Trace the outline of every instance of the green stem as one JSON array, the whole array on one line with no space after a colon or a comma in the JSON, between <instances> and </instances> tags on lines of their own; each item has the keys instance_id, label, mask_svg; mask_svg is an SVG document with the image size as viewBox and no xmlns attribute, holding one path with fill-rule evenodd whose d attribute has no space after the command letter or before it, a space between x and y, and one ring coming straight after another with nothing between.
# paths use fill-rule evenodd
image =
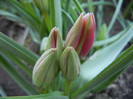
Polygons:
<instances>
[{"instance_id":1,"label":"green stem","mask_svg":"<svg viewBox=\"0 0 133 99\"><path fill-rule=\"evenodd\" d=\"M2 97L6 97L6 94L1 85L0 88L0 94Z\"/></svg>"},{"instance_id":2,"label":"green stem","mask_svg":"<svg viewBox=\"0 0 133 99\"><path fill-rule=\"evenodd\" d=\"M126 30L123 30L123 31L110 38L103 40L94 42L93 47L98 47L103 46L103 45L112 43L117 40L124 34Z\"/></svg>"},{"instance_id":3,"label":"green stem","mask_svg":"<svg viewBox=\"0 0 133 99\"><path fill-rule=\"evenodd\" d=\"M131 2L128 4L128 6L125 10L123 14L124 19L128 14L130 10L131 12L131 10L133 7L133 1L129 1Z\"/></svg>"},{"instance_id":4,"label":"green stem","mask_svg":"<svg viewBox=\"0 0 133 99\"><path fill-rule=\"evenodd\" d=\"M119 14L120 10L120 9L122 5L123 0L119 0L118 4L114 13L111 21L108 27L107 32L109 38L109 34L112 27L113 26L118 14Z\"/></svg>"},{"instance_id":5,"label":"green stem","mask_svg":"<svg viewBox=\"0 0 133 99\"><path fill-rule=\"evenodd\" d=\"M60 71L59 73L55 79L54 80L52 84L52 91L56 91L59 90L60 86Z\"/></svg>"},{"instance_id":6,"label":"green stem","mask_svg":"<svg viewBox=\"0 0 133 99\"><path fill-rule=\"evenodd\" d=\"M77 7L80 13L84 12L85 13L84 9L82 8L80 4L77 0L73 0L73 1Z\"/></svg>"},{"instance_id":7,"label":"green stem","mask_svg":"<svg viewBox=\"0 0 133 99\"><path fill-rule=\"evenodd\" d=\"M65 83L65 95L69 96L69 91L71 82L70 82L66 80Z\"/></svg>"},{"instance_id":8,"label":"green stem","mask_svg":"<svg viewBox=\"0 0 133 99\"><path fill-rule=\"evenodd\" d=\"M109 1L103 1L105 2L101 1L93 1L93 4L92 2L93 6L103 5L104 6L105 5L115 7L113 3ZM88 4L87 3L83 3L80 5L84 8L88 8Z\"/></svg>"},{"instance_id":9,"label":"green stem","mask_svg":"<svg viewBox=\"0 0 133 99\"><path fill-rule=\"evenodd\" d=\"M70 9L71 1L72 0L67 0L65 7L65 11L68 11Z\"/></svg>"},{"instance_id":10,"label":"green stem","mask_svg":"<svg viewBox=\"0 0 133 99\"><path fill-rule=\"evenodd\" d=\"M125 19L123 17L121 12L119 12L119 14L117 18L121 25L122 25L122 26L124 30L127 26L127 23ZM116 8L117 4L116 0L113 0L114 5Z\"/></svg>"},{"instance_id":11,"label":"green stem","mask_svg":"<svg viewBox=\"0 0 133 99\"><path fill-rule=\"evenodd\" d=\"M87 0L88 4L89 12L93 12L93 0Z\"/></svg>"},{"instance_id":12,"label":"green stem","mask_svg":"<svg viewBox=\"0 0 133 99\"><path fill-rule=\"evenodd\" d=\"M54 27L58 27L60 30L62 34L62 19L61 6L60 0L50 0L50 14L52 22L52 29Z\"/></svg>"},{"instance_id":13,"label":"green stem","mask_svg":"<svg viewBox=\"0 0 133 99\"><path fill-rule=\"evenodd\" d=\"M38 87L38 89L41 94L44 93L43 88L42 87Z\"/></svg>"},{"instance_id":14,"label":"green stem","mask_svg":"<svg viewBox=\"0 0 133 99\"><path fill-rule=\"evenodd\" d=\"M97 30L98 32L96 34L96 39L97 37L99 32L102 25L103 20L102 22L103 16L103 6L101 5L98 6L97 19ZM102 0L100 1L105 1L103 0Z\"/></svg>"},{"instance_id":15,"label":"green stem","mask_svg":"<svg viewBox=\"0 0 133 99\"><path fill-rule=\"evenodd\" d=\"M50 84L46 86L45 89L44 93L48 93L50 88Z\"/></svg>"}]
</instances>

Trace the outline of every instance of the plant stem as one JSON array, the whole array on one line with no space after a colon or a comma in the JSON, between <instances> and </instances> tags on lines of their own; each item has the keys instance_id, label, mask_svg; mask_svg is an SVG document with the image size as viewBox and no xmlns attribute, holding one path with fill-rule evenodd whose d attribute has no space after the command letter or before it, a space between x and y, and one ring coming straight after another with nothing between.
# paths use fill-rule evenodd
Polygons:
<instances>
[{"instance_id":1,"label":"plant stem","mask_svg":"<svg viewBox=\"0 0 133 99\"><path fill-rule=\"evenodd\" d=\"M39 92L42 94L43 92L43 88L42 87L38 87Z\"/></svg>"},{"instance_id":2,"label":"plant stem","mask_svg":"<svg viewBox=\"0 0 133 99\"><path fill-rule=\"evenodd\" d=\"M89 13L90 12L94 12L93 9L93 0L87 0L88 4Z\"/></svg>"},{"instance_id":3,"label":"plant stem","mask_svg":"<svg viewBox=\"0 0 133 99\"><path fill-rule=\"evenodd\" d=\"M44 93L48 93L50 88L50 84L46 86Z\"/></svg>"},{"instance_id":4,"label":"plant stem","mask_svg":"<svg viewBox=\"0 0 133 99\"><path fill-rule=\"evenodd\" d=\"M73 0L73 1L77 7L80 13L84 12L85 13L84 9L82 8L80 4L77 0Z\"/></svg>"},{"instance_id":5,"label":"plant stem","mask_svg":"<svg viewBox=\"0 0 133 99\"><path fill-rule=\"evenodd\" d=\"M0 88L0 94L2 97L6 97L6 94L1 85Z\"/></svg>"},{"instance_id":6,"label":"plant stem","mask_svg":"<svg viewBox=\"0 0 133 99\"><path fill-rule=\"evenodd\" d=\"M111 21L108 27L107 32L109 38L109 33L114 24L117 17L120 11L120 9L122 5L123 0L119 0L119 2L114 13Z\"/></svg>"},{"instance_id":7,"label":"plant stem","mask_svg":"<svg viewBox=\"0 0 133 99\"><path fill-rule=\"evenodd\" d=\"M61 13L61 3L60 3L60 0L50 0L50 16L51 16L52 23L51 24L52 24L52 29L53 27L58 27L60 29L60 32L62 33L62 13ZM63 35L61 34L61 35Z\"/></svg>"},{"instance_id":8,"label":"plant stem","mask_svg":"<svg viewBox=\"0 0 133 99\"><path fill-rule=\"evenodd\" d=\"M133 6L133 1L130 1L130 2L125 10L123 14L124 19L125 18L131 10Z\"/></svg>"},{"instance_id":9,"label":"plant stem","mask_svg":"<svg viewBox=\"0 0 133 99\"><path fill-rule=\"evenodd\" d=\"M71 82L70 82L66 80L65 83L65 95L69 96L69 91Z\"/></svg>"}]
</instances>

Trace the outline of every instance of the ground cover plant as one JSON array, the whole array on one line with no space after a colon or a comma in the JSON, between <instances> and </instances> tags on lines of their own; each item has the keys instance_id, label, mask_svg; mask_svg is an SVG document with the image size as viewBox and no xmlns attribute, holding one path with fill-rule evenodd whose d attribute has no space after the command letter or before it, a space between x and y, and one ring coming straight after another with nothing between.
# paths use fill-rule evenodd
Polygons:
<instances>
[{"instance_id":1,"label":"ground cover plant","mask_svg":"<svg viewBox=\"0 0 133 99\"><path fill-rule=\"evenodd\" d=\"M96 1L88 0L83 2L82 0L18 0L0 0L0 14L10 20L23 24L28 30L34 42L38 43L40 46L40 56L34 53L2 33L0 33L0 65L13 79L29 96L21 96L7 97L1 86L0 89L0 93L3 98L11 98L15 99L20 98L32 98L61 99L81 99L85 97L88 93L92 93L99 92L103 90L110 84L126 69L133 64L133 47L132 43L133 33L133 25L132 21L125 18L129 15L133 18L132 9L133 1L130 1L127 7L124 11L124 13L121 12L121 8L124 0L118 0L106 1L102 0ZM113 7L115 9L114 13L109 13L112 17L109 24L103 23L103 16L106 15L103 10L104 5ZM117 19L121 25L123 30L113 36L110 35L110 32L114 24ZM27 79L18 69L20 69L27 75L32 78L32 82ZM124 51L124 47L130 42L130 46L128 46ZM33 65L32 69L28 68Z\"/></svg>"}]
</instances>

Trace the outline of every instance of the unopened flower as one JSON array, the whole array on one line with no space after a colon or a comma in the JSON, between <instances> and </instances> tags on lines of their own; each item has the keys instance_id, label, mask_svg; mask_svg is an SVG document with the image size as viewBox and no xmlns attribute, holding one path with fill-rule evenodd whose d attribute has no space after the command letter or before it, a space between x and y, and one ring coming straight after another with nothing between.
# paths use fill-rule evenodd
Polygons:
<instances>
[{"instance_id":1,"label":"unopened flower","mask_svg":"<svg viewBox=\"0 0 133 99\"><path fill-rule=\"evenodd\" d=\"M33 69L33 74L32 76L33 82L36 86L41 87L41 86L50 84L53 79L55 78L58 73L59 69L56 58L56 49L54 48L52 48L43 53L41 57L39 58L35 65Z\"/></svg>"},{"instance_id":2,"label":"unopened flower","mask_svg":"<svg viewBox=\"0 0 133 99\"><path fill-rule=\"evenodd\" d=\"M61 56L60 63L60 68L65 79L66 78L69 82L70 80L70 82L74 80L79 76L80 70L80 62L79 57L77 53L73 47L67 47L63 52Z\"/></svg>"},{"instance_id":3,"label":"unopened flower","mask_svg":"<svg viewBox=\"0 0 133 99\"><path fill-rule=\"evenodd\" d=\"M51 48L56 48L57 52L57 55L56 55L58 59L61 55L63 50L63 41L60 33L59 28L54 27L51 31L49 36L48 39L46 49L46 51Z\"/></svg>"},{"instance_id":4,"label":"unopened flower","mask_svg":"<svg viewBox=\"0 0 133 99\"><path fill-rule=\"evenodd\" d=\"M70 30L66 38L66 40L65 47L70 46L74 47L77 52L79 56L83 57L87 55L89 52L93 44L95 36L95 22L93 13L89 13L84 16L83 13L82 13L77 20L73 26Z\"/></svg>"}]
</instances>

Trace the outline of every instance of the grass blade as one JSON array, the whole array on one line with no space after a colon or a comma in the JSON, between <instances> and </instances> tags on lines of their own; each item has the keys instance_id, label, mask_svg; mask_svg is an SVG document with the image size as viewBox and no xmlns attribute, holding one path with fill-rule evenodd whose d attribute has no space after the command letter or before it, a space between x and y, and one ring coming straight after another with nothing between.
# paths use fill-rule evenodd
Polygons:
<instances>
[{"instance_id":1,"label":"grass blade","mask_svg":"<svg viewBox=\"0 0 133 99\"><path fill-rule=\"evenodd\" d=\"M28 69L28 66L26 65L18 58L13 54L12 54L1 48L0 47L0 51L3 53L9 58L19 67L28 75L31 77L32 77L32 71L29 67Z\"/></svg>"},{"instance_id":2,"label":"grass blade","mask_svg":"<svg viewBox=\"0 0 133 99\"><path fill-rule=\"evenodd\" d=\"M32 65L34 65L37 60L39 57L40 56L38 56L34 53L22 46L13 40L12 40L8 37L5 35L1 33L0 34L0 47L1 47L13 54L24 60L26 62Z\"/></svg>"},{"instance_id":3,"label":"grass blade","mask_svg":"<svg viewBox=\"0 0 133 99\"><path fill-rule=\"evenodd\" d=\"M0 88L0 94L2 97L6 97L6 94L1 85Z\"/></svg>"},{"instance_id":4,"label":"grass blade","mask_svg":"<svg viewBox=\"0 0 133 99\"><path fill-rule=\"evenodd\" d=\"M75 4L79 12L80 13L84 12L85 13L84 9L82 7L78 1L77 0L73 0L73 1Z\"/></svg>"},{"instance_id":5,"label":"grass blade","mask_svg":"<svg viewBox=\"0 0 133 99\"><path fill-rule=\"evenodd\" d=\"M122 5L123 0L119 0L119 2L114 13L110 23L108 27L107 32L107 33L109 37L109 33L117 17L120 11L120 9Z\"/></svg>"},{"instance_id":6,"label":"grass blade","mask_svg":"<svg viewBox=\"0 0 133 99\"><path fill-rule=\"evenodd\" d=\"M57 26L60 30L62 34L62 18L61 7L60 0L55 0L57 1L53 0L50 0L50 10L51 14L49 15L51 15L52 27L52 28L56 26L56 28Z\"/></svg>"},{"instance_id":7,"label":"grass blade","mask_svg":"<svg viewBox=\"0 0 133 99\"><path fill-rule=\"evenodd\" d=\"M25 96L21 96L7 97L3 99L70 99L66 96L64 96L59 92L52 92L50 93L37 95Z\"/></svg>"},{"instance_id":8,"label":"grass blade","mask_svg":"<svg viewBox=\"0 0 133 99\"><path fill-rule=\"evenodd\" d=\"M34 88L35 87L31 84L33 83L30 83L22 74L21 75L19 71L14 68L14 64L7 58L9 57L7 57L1 53L0 54L0 66L2 66L2 67L14 80L27 94L32 95L40 93Z\"/></svg>"}]
</instances>

